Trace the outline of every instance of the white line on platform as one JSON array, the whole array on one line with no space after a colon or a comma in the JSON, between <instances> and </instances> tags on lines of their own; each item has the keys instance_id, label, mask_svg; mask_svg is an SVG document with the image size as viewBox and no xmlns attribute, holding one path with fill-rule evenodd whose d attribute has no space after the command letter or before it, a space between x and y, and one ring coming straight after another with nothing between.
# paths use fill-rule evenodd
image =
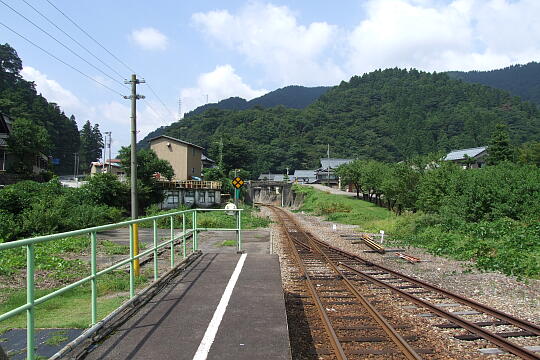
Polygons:
<instances>
[{"instance_id":1,"label":"white line on platform","mask_svg":"<svg viewBox=\"0 0 540 360\"><path fill-rule=\"evenodd\" d=\"M193 360L206 360L210 349L213 343L219 327L227 307L234 288L244 264L247 254L242 254L228 283L206 331L194 357Z\"/></svg>"}]
</instances>

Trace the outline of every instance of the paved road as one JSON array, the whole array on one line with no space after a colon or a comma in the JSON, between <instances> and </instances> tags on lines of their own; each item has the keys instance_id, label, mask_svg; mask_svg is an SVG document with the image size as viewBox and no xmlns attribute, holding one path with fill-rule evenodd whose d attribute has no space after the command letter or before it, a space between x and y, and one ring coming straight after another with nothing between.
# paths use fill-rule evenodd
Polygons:
<instances>
[{"instance_id":1,"label":"paved road","mask_svg":"<svg viewBox=\"0 0 540 360\"><path fill-rule=\"evenodd\" d=\"M356 192L349 192L343 191L336 189L320 184L307 184L305 185L310 186L316 189L338 195L344 195L353 197L356 196Z\"/></svg>"}]
</instances>

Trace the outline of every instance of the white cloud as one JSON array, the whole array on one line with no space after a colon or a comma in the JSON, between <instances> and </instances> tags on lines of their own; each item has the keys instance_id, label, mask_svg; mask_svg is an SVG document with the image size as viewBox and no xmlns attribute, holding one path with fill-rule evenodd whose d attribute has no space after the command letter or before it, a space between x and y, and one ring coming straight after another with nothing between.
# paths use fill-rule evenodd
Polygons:
<instances>
[{"instance_id":1,"label":"white cloud","mask_svg":"<svg viewBox=\"0 0 540 360\"><path fill-rule=\"evenodd\" d=\"M335 84L351 75L388 67L413 67L428 71L467 70L485 70L503 67L517 63L525 63L540 58L540 23L537 19L540 12L540 0L368 0L363 3L364 11L358 14L358 25L347 29L325 22L299 23L298 18L288 7L253 1L233 14L225 9L192 15L193 23L212 41L242 55L250 65L262 66L264 80L275 81L280 85L300 84L305 85Z\"/></svg>"},{"instance_id":2,"label":"white cloud","mask_svg":"<svg viewBox=\"0 0 540 360\"><path fill-rule=\"evenodd\" d=\"M540 2L533 0L510 1L506 0L456 0L450 3L426 0L370 0L365 6L367 16L350 34L348 40L349 53L347 63L347 67L351 73L363 73L377 68L394 67L413 67L429 71L464 70L485 70L503 67L514 63L531 61L540 56L540 26L536 15L540 13Z\"/></svg>"},{"instance_id":3,"label":"white cloud","mask_svg":"<svg viewBox=\"0 0 540 360\"><path fill-rule=\"evenodd\" d=\"M24 66L20 74L28 81L33 81L36 85L36 90L44 96L50 102L56 103L64 109L68 114L71 112L82 109L84 105L81 100L70 91L61 86L57 81L48 78L47 75L32 67L28 66Z\"/></svg>"},{"instance_id":4,"label":"white cloud","mask_svg":"<svg viewBox=\"0 0 540 360\"><path fill-rule=\"evenodd\" d=\"M236 74L232 66L227 64L218 66L212 71L207 73L201 74L198 78L196 87L183 89L182 88L181 95L183 107L183 112L187 112L201 105L205 104L207 94L209 102L217 102L220 100L235 96L241 97L247 100L264 95L269 90L263 89L253 89L243 81L241 77Z\"/></svg>"},{"instance_id":5,"label":"white cloud","mask_svg":"<svg viewBox=\"0 0 540 360\"><path fill-rule=\"evenodd\" d=\"M332 60L331 54L334 49L334 43L338 35L338 28L325 22L314 22L306 26L298 24L295 15L285 6L277 6L270 4L263 4L255 2L249 4L233 15L226 10L211 11L206 13L197 13L192 16L193 23L211 39L242 54L249 63L264 66L269 80L276 80L280 85L301 84L333 84L342 78L343 72Z\"/></svg>"},{"instance_id":6,"label":"white cloud","mask_svg":"<svg viewBox=\"0 0 540 360\"><path fill-rule=\"evenodd\" d=\"M147 27L139 29L133 30L131 34L131 39L144 50L165 50L168 45L168 38L162 33L158 30L154 28L150 27Z\"/></svg>"},{"instance_id":7,"label":"white cloud","mask_svg":"<svg viewBox=\"0 0 540 360\"><path fill-rule=\"evenodd\" d=\"M45 74L34 68L25 65L21 73L26 80L35 82L37 91L42 94L48 101L57 103L68 116L74 114L77 120L79 130L88 119L93 124L98 123L102 132L111 130L113 139L112 148L114 155L121 146L125 146L130 144L130 107L127 101L123 103L116 101L89 106L88 102L78 97L55 80L51 79ZM138 134L137 136L139 140L150 132L163 125L167 125L175 120L165 115L157 113L148 106L149 102L153 109L159 109L159 105L151 102L152 101L144 102L139 101L137 116Z\"/></svg>"}]
</instances>

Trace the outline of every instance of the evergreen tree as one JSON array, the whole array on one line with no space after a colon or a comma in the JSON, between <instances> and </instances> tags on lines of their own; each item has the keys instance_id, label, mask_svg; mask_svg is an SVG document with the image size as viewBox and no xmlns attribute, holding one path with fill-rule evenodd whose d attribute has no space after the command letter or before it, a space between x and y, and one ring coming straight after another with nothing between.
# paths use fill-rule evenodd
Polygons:
<instances>
[{"instance_id":1,"label":"evergreen tree","mask_svg":"<svg viewBox=\"0 0 540 360\"><path fill-rule=\"evenodd\" d=\"M506 125L502 124L497 124L494 132L492 135L488 148L488 157L487 161L489 165L495 165L505 161L513 161L513 151L510 142L510 138L507 129Z\"/></svg>"},{"instance_id":2,"label":"evergreen tree","mask_svg":"<svg viewBox=\"0 0 540 360\"><path fill-rule=\"evenodd\" d=\"M86 171L89 169L91 162L97 161L101 157L101 153L103 146L103 138L101 133L99 129L99 125L95 124L93 128L89 120L87 120L80 132L80 168L82 171Z\"/></svg>"},{"instance_id":3,"label":"evergreen tree","mask_svg":"<svg viewBox=\"0 0 540 360\"><path fill-rule=\"evenodd\" d=\"M94 147L92 151L92 159L96 159L91 161L95 161L101 157L101 150L104 146L103 137L99 129L99 124L95 123L92 129L91 136Z\"/></svg>"}]
</instances>

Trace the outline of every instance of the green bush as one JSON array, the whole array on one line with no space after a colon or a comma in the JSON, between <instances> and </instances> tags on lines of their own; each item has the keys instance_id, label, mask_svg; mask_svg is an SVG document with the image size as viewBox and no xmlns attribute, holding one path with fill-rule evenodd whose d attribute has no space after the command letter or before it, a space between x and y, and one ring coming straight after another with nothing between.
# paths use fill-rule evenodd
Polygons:
<instances>
[{"instance_id":1,"label":"green bush","mask_svg":"<svg viewBox=\"0 0 540 360\"><path fill-rule=\"evenodd\" d=\"M483 221L475 224L465 222L439 223L433 223L437 219L429 215L421 214L416 214L399 219L396 225L393 238L401 242L416 246L426 248L431 254L447 256L460 260L470 260L475 262L477 267L484 270L493 270L502 272L509 275L538 278L540 274L540 222L528 223L505 218L494 221Z\"/></svg>"},{"instance_id":2,"label":"green bush","mask_svg":"<svg viewBox=\"0 0 540 360\"><path fill-rule=\"evenodd\" d=\"M74 230L118 221L122 220L122 213L120 209L94 202L89 196L87 189L72 189L62 187L57 178L45 183L38 183L30 181L23 181L0 190L0 238L7 242L21 238Z\"/></svg>"}]
</instances>

